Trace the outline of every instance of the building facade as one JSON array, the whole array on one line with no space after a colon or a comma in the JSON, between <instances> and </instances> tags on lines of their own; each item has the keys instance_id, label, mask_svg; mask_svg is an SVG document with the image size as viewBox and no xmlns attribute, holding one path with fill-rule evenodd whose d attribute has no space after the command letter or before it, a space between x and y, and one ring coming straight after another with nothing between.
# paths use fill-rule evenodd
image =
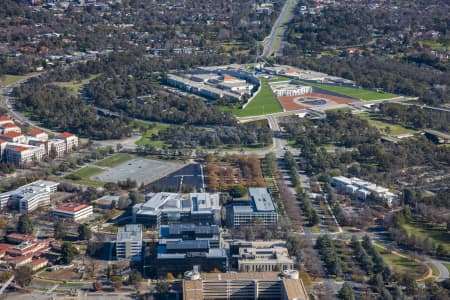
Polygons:
<instances>
[{"instance_id":1,"label":"building facade","mask_svg":"<svg viewBox=\"0 0 450 300\"><path fill-rule=\"evenodd\" d=\"M124 228L120 228L117 233L116 242L116 255L117 259L122 260L128 260L137 261L141 260L142 254L142 242L143 238L142 231L142 225L138 224L127 224Z\"/></svg>"},{"instance_id":2,"label":"building facade","mask_svg":"<svg viewBox=\"0 0 450 300\"><path fill-rule=\"evenodd\" d=\"M74 222L78 222L89 217L93 215L93 207L90 205L74 203L67 203L62 205L61 205L56 208L52 210L52 214L57 217L64 218L68 219Z\"/></svg>"}]
</instances>

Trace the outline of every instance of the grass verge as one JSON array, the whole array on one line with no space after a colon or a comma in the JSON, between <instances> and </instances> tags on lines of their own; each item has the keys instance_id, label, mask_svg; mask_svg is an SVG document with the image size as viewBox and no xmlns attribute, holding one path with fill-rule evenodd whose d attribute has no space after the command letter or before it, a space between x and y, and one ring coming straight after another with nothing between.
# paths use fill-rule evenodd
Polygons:
<instances>
[{"instance_id":1,"label":"grass verge","mask_svg":"<svg viewBox=\"0 0 450 300\"><path fill-rule=\"evenodd\" d=\"M107 158L97 162L94 164L96 165L104 167L114 167L126 162L134 158L134 155L127 153L117 153Z\"/></svg>"}]
</instances>

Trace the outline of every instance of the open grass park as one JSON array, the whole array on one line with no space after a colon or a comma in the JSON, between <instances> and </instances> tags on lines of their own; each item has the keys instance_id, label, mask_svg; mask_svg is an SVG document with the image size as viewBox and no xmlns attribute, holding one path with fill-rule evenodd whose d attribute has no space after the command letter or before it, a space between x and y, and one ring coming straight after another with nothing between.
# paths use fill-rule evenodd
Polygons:
<instances>
[{"instance_id":1,"label":"open grass park","mask_svg":"<svg viewBox=\"0 0 450 300\"><path fill-rule=\"evenodd\" d=\"M151 145L157 148L161 148L165 145L164 141L157 141L151 140L152 135L156 135L162 130L163 130L170 126L168 125L156 123L149 123L142 121L137 121L136 119L135 124L137 126L150 126L138 141L135 142L136 145L139 146L143 147L147 145Z\"/></svg>"},{"instance_id":2,"label":"open grass park","mask_svg":"<svg viewBox=\"0 0 450 300\"><path fill-rule=\"evenodd\" d=\"M394 98L399 96L394 94L384 92L380 92L358 88L331 85L329 84L314 83L308 82L302 82L305 84L318 88L346 96L365 101L381 100L385 99L389 99Z\"/></svg>"},{"instance_id":3,"label":"open grass park","mask_svg":"<svg viewBox=\"0 0 450 300\"><path fill-rule=\"evenodd\" d=\"M446 250L450 252L450 235L447 230L445 226L436 226L419 222L411 222L402 225L402 228L410 235L414 235L421 239L430 238L433 242L437 244L441 244Z\"/></svg>"},{"instance_id":4,"label":"open grass park","mask_svg":"<svg viewBox=\"0 0 450 300\"><path fill-rule=\"evenodd\" d=\"M92 75L85 79L81 80L72 81L66 82L54 82L53 84L63 88L67 88L70 92L71 94L75 96L76 95L80 92L84 85L88 84L91 81L101 75L99 74L95 74L97 75Z\"/></svg>"},{"instance_id":5,"label":"open grass park","mask_svg":"<svg viewBox=\"0 0 450 300\"><path fill-rule=\"evenodd\" d=\"M0 86L3 87L7 86L12 85L29 77L25 75L4 75L4 76L0 78Z\"/></svg>"},{"instance_id":6,"label":"open grass park","mask_svg":"<svg viewBox=\"0 0 450 300\"><path fill-rule=\"evenodd\" d=\"M424 276L427 270L426 266L421 264L406 256L395 254L383 248L379 245L375 244L374 246L383 258L387 265L395 272L402 274L408 273L412 275L415 279L419 279Z\"/></svg>"},{"instance_id":7,"label":"open grass park","mask_svg":"<svg viewBox=\"0 0 450 300\"><path fill-rule=\"evenodd\" d=\"M368 121L370 125L374 126L378 129L383 133L390 135L397 136L395 135L412 134L417 133L417 131L403 127L403 126L396 124L387 122L381 119L375 114L358 114L357 116L362 119L364 119Z\"/></svg>"},{"instance_id":8,"label":"open grass park","mask_svg":"<svg viewBox=\"0 0 450 300\"><path fill-rule=\"evenodd\" d=\"M90 177L101 173L105 170L103 169L98 167L92 166L86 166L70 174L65 176L65 179L73 180L75 183L80 184L98 187L103 187L104 183L96 181L90 180Z\"/></svg>"},{"instance_id":9,"label":"open grass park","mask_svg":"<svg viewBox=\"0 0 450 300\"><path fill-rule=\"evenodd\" d=\"M237 117L243 117L261 115L279 112L282 112L282 108L279 103L272 91L269 85L269 80L265 78L261 78L261 87L259 92L255 95L253 100L243 109L234 109L233 112Z\"/></svg>"}]
</instances>

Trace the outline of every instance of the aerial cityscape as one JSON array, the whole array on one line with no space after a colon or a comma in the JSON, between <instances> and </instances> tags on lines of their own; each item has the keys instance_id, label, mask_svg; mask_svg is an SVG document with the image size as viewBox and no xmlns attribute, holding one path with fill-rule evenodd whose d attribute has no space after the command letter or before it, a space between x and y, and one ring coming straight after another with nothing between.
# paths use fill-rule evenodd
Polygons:
<instances>
[{"instance_id":1,"label":"aerial cityscape","mask_svg":"<svg viewBox=\"0 0 450 300\"><path fill-rule=\"evenodd\" d=\"M438 0L89 0L1 0L0 11L0 299L20 299L264 300L445 300L450 298L450 2Z\"/></svg>"}]
</instances>

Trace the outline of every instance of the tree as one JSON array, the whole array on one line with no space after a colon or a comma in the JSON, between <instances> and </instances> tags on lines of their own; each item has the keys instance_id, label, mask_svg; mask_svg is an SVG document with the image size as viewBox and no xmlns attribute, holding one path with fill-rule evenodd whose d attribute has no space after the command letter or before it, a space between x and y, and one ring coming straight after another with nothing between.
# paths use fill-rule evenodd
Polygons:
<instances>
[{"instance_id":1,"label":"tree","mask_svg":"<svg viewBox=\"0 0 450 300\"><path fill-rule=\"evenodd\" d=\"M18 226L18 232L24 234L32 234L34 229L30 218L28 214L24 214L19 217Z\"/></svg>"},{"instance_id":2,"label":"tree","mask_svg":"<svg viewBox=\"0 0 450 300\"><path fill-rule=\"evenodd\" d=\"M345 282L342 287L338 293L338 298L344 300L355 300L355 296L353 291L352 288L349 283Z\"/></svg>"},{"instance_id":3,"label":"tree","mask_svg":"<svg viewBox=\"0 0 450 300\"><path fill-rule=\"evenodd\" d=\"M92 237L92 232L88 225L82 224L80 224L78 228L79 239L82 240L90 240Z\"/></svg>"},{"instance_id":4,"label":"tree","mask_svg":"<svg viewBox=\"0 0 450 300\"><path fill-rule=\"evenodd\" d=\"M170 285L168 281L163 280L159 280L156 284L155 288L158 293L163 294L167 293L169 291Z\"/></svg>"},{"instance_id":5,"label":"tree","mask_svg":"<svg viewBox=\"0 0 450 300\"><path fill-rule=\"evenodd\" d=\"M66 242L63 243L61 249L61 261L65 264L70 264L75 256L77 253L78 255L78 250L73 246L71 242L66 241Z\"/></svg>"},{"instance_id":6,"label":"tree","mask_svg":"<svg viewBox=\"0 0 450 300\"><path fill-rule=\"evenodd\" d=\"M100 281L94 281L93 284L93 289L94 291L98 291L102 289L103 287L102 282Z\"/></svg>"},{"instance_id":7,"label":"tree","mask_svg":"<svg viewBox=\"0 0 450 300\"><path fill-rule=\"evenodd\" d=\"M54 223L54 238L57 239L63 239L66 235L65 227L64 225L64 221L63 221L59 219Z\"/></svg>"},{"instance_id":8,"label":"tree","mask_svg":"<svg viewBox=\"0 0 450 300\"><path fill-rule=\"evenodd\" d=\"M247 188L245 186L241 185L236 185L230 188L229 193L233 198L239 198L243 196L247 193Z\"/></svg>"},{"instance_id":9,"label":"tree","mask_svg":"<svg viewBox=\"0 0 450 300\"><path fill-rule=\"evenodd\" d=\"M26 287L27 286L31 283L32 279L32 270L30 266L21 266L17 268L15 272L15 279L17 284L22 287Z\"/></svg>"},{"instance_id":10,"label":"tree","mask_svg":"<svg viewBox=\"0 0 450 300\"><path fill-rule=\"evenodd\" d=\"M134 272L130 275L128 280L130 284L135 284L141 281L142 280L142 276L140 272L139 271L135 271L137 272Z\"/></svg>"}]
</instances>

